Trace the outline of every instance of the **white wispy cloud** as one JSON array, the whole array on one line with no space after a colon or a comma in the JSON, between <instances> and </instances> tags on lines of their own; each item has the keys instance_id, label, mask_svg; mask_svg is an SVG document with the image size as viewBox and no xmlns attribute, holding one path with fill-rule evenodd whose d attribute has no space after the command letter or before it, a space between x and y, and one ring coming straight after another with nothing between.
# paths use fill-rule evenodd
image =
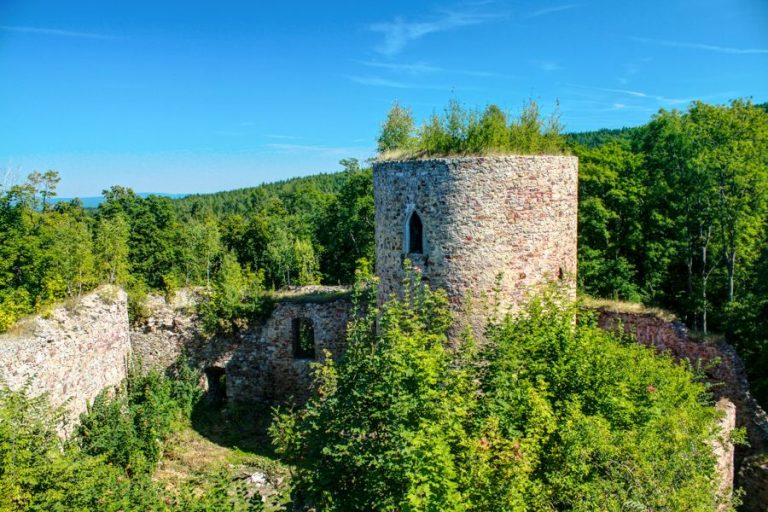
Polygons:
<instances>
[{"instance_id":1,"label":"white wispy cloud","mask_svg":"<svg viewBox=\"0 0 768 512\"><path fill-rule=\"evenodd\" d=\"M561 65L556 61L537 61L537 64L541 70L549 72L556 71L563 69Z\"/></svg>"},{"instance_id":2,"label":"white wispy cloud","mask_svg":"<svg viewBox=\"0 0 768 512\"><path fill-rule=\"evenodd\" d=\"M416 75L433 74L439 73L463 75L477 77L499 77L506 76L499 73L493 72L472 70L460 69L454 69L438 67L424 63L400 63L373 61L353 61L359 64L369 67L384 69L397 73Z\"/></svg>"},{"instance_id":3,"label":"white wispy cloud","mask_svg":"<svg viewBox=\"0 0 768 512\"><path fill-rule=\"evenodd\" d=\"M738 54L742 55L751 54L768 54L768 48L738 48L699 43L681 41L658 39L635 37L629 37L630 40L641 43L648 44L679 48L695 49L720 53L729 54Z\"/></svg>"},{"instance_id":4,"label":"white wispy cloud","mask_svg":"<svg viewBox=\"0 0 768 512\"><path fill-rule=\"evenodd\" d=\"M299 139L302 137L292 135L278 134L266 134L265 136L268 138L274 139L287 140L294 140Z\"/></svg>"},{"instance_id":5,"label":"white wispy cloud","mask_svg":"<svg viewBox=\"0 0 768 512\"><path fill-rule=\"evenodd\" d=\"M572 9L578 6L578 4L564 4L560 5L556 5L540 9L530 13L528 16L529 18L533 18L555 13L563 11Z\"/></svg>"},{"instance_id":6,"label":"white wispy cloud","mask_svg":"<svg viewBox=\"0 0 768 512\"><path fill-rule=\"evenodd\" d=\"M383 42L374 48L378 53L388 56L393 56L399 53L411 42L430 34L456 29L462 27L481 24L498 19L505 16L500 14L481 13L468 11L449 11L442 11L439 16L431 20L425 21L409 21L399 17L389 22L380 22L369 25L369 30L383 34Z\"/></svg>"},{"instance_id":7,"label":"white wispy cloud","mask_svg":"<svg viewBox=\"0 0 768 512\"><path fill-rule=\"evenodd\" d=\"M72 37L105 40L110 40L119 39L119 37L107 34L88 32L83 32L48 28L24 26L0 26L0 30L12 32L35 34L54 36Z\"/></svg>"},{"instance_id":8,"label":"white wispy cloud","mask_svg":"<svg viewBox=\"0 0 768 512\"><path fill-rule=\"evenodd\" d=\"M375 76L360 76L348 75L346 78L356 83L363 85L404 89L420 88L417 84L408 83Z\"/></svg>"},{"instance_id":9,"label":"white wispy cloud","mask_svg":"<svg viewBox=\"0 0 768 512\"><path fill-rule=\"evenodd\" d=\"M369 67L384 69L395 72L406 73L415 75L435 73L444 71L443 69L424 63L397 63L373 61L353 61L359 64Z\"/></svg>"},{"instance_id":10,"label":"white wispy cloud","mask_svg":"<svg viewBox=\"0 0 768 512\"><path fill-rule=\"evenodd\" d=\"M674 105L679 104L687 104L694 100L694 98L673 98L660 95L652 94L642 91L626 89L622 89L586 86L575 84L566 84L571 87L596 91L606 92L650 100L654 100L661 103Z\"/></svg>"},{"instance_id":11,"label":"white wispy cloud","mask_svg":"<svg viewBox=\"0 0 768 512\"><path fill-rule=\"evenodd\" d=\"M311 145L280 143L266 144L266 147L283 154L309 154L321 157L341 157L359 153L362 151L368 151L370 148L363 148L339 147L319 145Z\"/></svg>"},{"instance_id":12,"label":"white wispy cloud","mask_svg":"<svg viewBox=\"0 0 768 512\"><path fill-rule=\"evenodd\" d=\"M410 82L406 82L375 76L363 76L347 75L346 78L358 84L377 87L384 87L402 89L417 89L440 90L447 90L452 89L449 87L431 84L421 84Z\"/></svg>"}]
</instances>

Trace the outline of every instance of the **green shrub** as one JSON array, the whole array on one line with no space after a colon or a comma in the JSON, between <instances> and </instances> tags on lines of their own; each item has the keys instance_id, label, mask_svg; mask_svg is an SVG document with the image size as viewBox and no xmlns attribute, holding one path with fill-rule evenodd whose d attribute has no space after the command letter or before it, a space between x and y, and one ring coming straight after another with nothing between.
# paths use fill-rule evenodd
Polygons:
<instances>
[{"instance_id":1,"label":"green shrub","mask_svg":"<svg viewBox=\"0 0 768 512\"><path fill-rule=\"evenodd\" d=\"M597 510L714 511L717 507L715 465L710 443L716 435L716 414L701 383L684 367L665 356L601 330L586 319L575 321L577 308L556 294L535 300L520 316L489 325L484 350L476 351L471 340L464 340L459 350L446 349L450 321L443 292L431 292L412 275L405 281L405 296L355 319L350 326L348 351L337 365L329 361L318 368L319 393L303 410L277 413L271 432L279 453L295 467L294 483L298 501L323 510L361 510L592 511Z\"/></svg>"},{"instance_id":2,"label":"green shrub","mask_svg":"<svg viewBox=\"0 0 768 512\"><path fill-rule=\"evenodd\" d=\"M130 480L119 467L109 464L101 457L91 457L79 450L75 444L62 442L56 431L61 425L63 409L52 409L46 395L31 397L26 386L17 392L0 383L0 512L33 511L130 511L157 510L159 503L155 489L149 480Z\"/></svg>"},{"instance_id":3,"label":"green shrub","mask_svg":"<svg viewBox=\"0 0 768 512\"><path fill-rule=\"evenodd\" d=\"M97 396L87 413L82 416L77 432L77 441L86 454L103 456L109 462L121 467L130 473L152 473L162 454L163 443L171 432L175 424L190 414L194 404L200 397L201 392L198 388L195 372L182 359L174 368L174 378L168 378L155 371L144 372L139 362L130 363L127 377L117 390L105 390Z\"/></svg>"},{"instance_id":4,"label":"green shrub","mask_svg":"<svg viewBox=\"0 0 768 512\"><path fill-rule=\"evenodd\" d=\"M224 472L205 482L187 482L170 491L153 482L151 472L125 471L121 465L110 463L110 457L120 461L118 443L125 440L135 450L141 450L138 434L127 434L126 422L111 419L101 422L97 438L91 436L86 443L90 452L103 451L95 456L80 448L77 437L73 442L64 442L56 433L62 422L63 409L52 409L46 395L29 397L28 386L14 392L0 382L0 512L144 512L148 511L183 512L212 512L217 511L256 512L264 509L259 493L247 493L243 480L232 482ZM157 375L141 380L132 374L130 391L122 391L129 399L110 402L128 406L123 415L151 395L160 396ZM189 395L188 380L182 375L181 383L172 382L170 396ZM134 415L133 419L155 425L160 424L145 410ZM122 454L128 460L147 459L147 455ZM109 413L121 412L114 408Z\"/></svg>"},{"instance_id":5,"label":"green shrub","mask_svg":"<svg viewBox=\"0 0 768 512\"><path fill-rule=\"evenodd\" d=\"M14 325L17 320L24 316L33 312L33 308L31 302L31 298L28 292L22 288L17 288L6 291L0 295L0 332L4 332Z\"/></svg>"},{"instance_id":6,"label":"green shrub","mask_svg":"<svg viewBox=\"0 0 768 512\"><path fill-rule=\"evenodd\" d=\"M498 154L562 154L566 147L559 118L559 108L547 119L542 118L537 102L531 100L522 108L518 117L508 120L506 115L497 105L490 105L482 112L464 109L458 101L451 100L443 115L433 114L418 130L414 128L412 113L395 102L387 117L378 139L379 156L383 159L414 158L437 156Z\"/></svg>"},{"instance_id":7,"label":"green shrub","mask_svg":"<svg viewBox=\"0 0 768 512\"><path fill-rule=\"evenodd\" d=\"M263 288L264 274L262 270L256 273L243 269L231 253L226 253L222 259L221 266L214 279L213 286L204 299L198 306L198 310L204 329L208 334L219 333L229 334L246 326L255 319L269 314L272 305Z\"/></svg>"}]
</instances>

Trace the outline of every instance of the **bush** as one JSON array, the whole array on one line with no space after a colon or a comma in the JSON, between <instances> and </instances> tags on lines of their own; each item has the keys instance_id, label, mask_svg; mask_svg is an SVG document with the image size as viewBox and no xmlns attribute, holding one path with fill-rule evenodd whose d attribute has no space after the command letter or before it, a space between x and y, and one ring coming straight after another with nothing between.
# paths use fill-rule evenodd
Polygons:
<instances>
[{"instance_id":1,"label":"bush","mask_svg":"<svg viewBox=\"0 0 768 512\"><path fill-rule=\"evenodd\" d=\"M213 286L204 299L198 306L198 310L204 329L208 334L219 333L229 334L246 326L256 318L268 315L271 310L271 303L264 291L263 285L264 277L263 271L256 272L244 271L237 261L234 255L228 253L223 256L220 269L215 277Z\"/></svg>"},{"instance_id":2,"label":"bush","mask_svg":"<svg viewBox=\"0 0 768 512\"><path fill-rule=\"evenodd\" d=\"M63 418L63 409L52 409L46 395L29 397L29 386L14 392L0 381L0 512L144 512L148 511L209 512L224 510L243 512L257 512L263 510L260 494L246 491L244 481L233 482L223 473L206 482L185 482L172 490L164 489L153 481L151 469L161 450L163 438L177 420L186 420L192 403L200 397L200 391L196 389L196 374L181 360L173 372L173 380L153 373L143 377L134 364L126 382L113 396L103 393L83 420L83 425L71 442L65 442L57 434Z\"/></svg>"},{"instance_id":3,"label":"bush","mask_svg":"<svg viewBox=\"0 0 768 512\"><path fill-rule=\"evenodd\" d=\"M172 431L174 424L189 416L194 404L202 395L197 386L196 375L183 359L175 367L174 378L167 378L155 371L143 372L140 362L130 364L128 375L118 389L114 391L108 389L99 394L86 414L82 416L77 432L77 441L86 454L103 456L108 462L121 467L130 473L151 473L162 454L163 443Z\"/></svg>"},{"instance_id":4,"label":"bush","mask_svg":"<svg viewBox=\"0 0 768 512\"><path fill-rule=\"evenodd\" d=\"M109 464L101 457L91 457L79 450L76 445L63 442L57 435L57 429L61 424L63 410L51 408L47 395L32 397L28 396L28 386L16 392L1 383L0 388L0 512L33 511L80 511L157 510L159 504L155 490L147 479L132 481L117 467Z\"/></svg>"},{"instance_id":5,"label":"bush","mask_svg":"<svg viewBox=\"0 0 768 512\"><path fill-rule=\"evenodd\" d=\"M716 414L702 384L684 367L637 344L616 338L583 318L575 323L577 309L557 294L536 299L522 315L488 326L486 347L477 352L469 339L456 351L446 348L449 320L444 293L429 291L412 275L405 282L403 299L387 303L379 315L375 309L351 323L348 351L337 366L330 361L318 367L319 393L303 410L277 413L271 432L279 453L296 468L294 483L298 500L323 510L563 510L582 511L605 510L711 511L717 508L715 465L710 443L716 435Z\"/></svg>"},{"instance_id":6,"label":"bush","mask_svg":"<svg viewBox=\"0 0 768 512\"><path fill-rule=\"evenodd\" d=\"M379 158L412 158L436 156L497 154L562 154L565 150L565 139L561 136L562 126L559 120L559 108L549 118L543 120L537 103L531 99L522 109L518 117L508 120L506 115L497 105L490 105L482 112L464 109L458 101L452 100L441 116L434 114L422 126L419 130L415 129L410 111L395 103L382 126L382 131L378 139Z\"/></svg>"}]
</instances>

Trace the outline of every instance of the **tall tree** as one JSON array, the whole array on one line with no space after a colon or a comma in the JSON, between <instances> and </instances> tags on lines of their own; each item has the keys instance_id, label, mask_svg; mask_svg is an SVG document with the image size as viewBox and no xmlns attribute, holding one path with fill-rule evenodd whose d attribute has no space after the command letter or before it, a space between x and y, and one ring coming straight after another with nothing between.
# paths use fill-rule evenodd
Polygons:
<instances>
[{"instance_id":1,"label":"tall tree","mask_svg":"<svg viewBox=\"0 0 768 512\"><path fill-rule=\"evenodd\" d=\"M389 151L408 148L413 140L414 122L410 109L403 108L396 101L387 115L386 119L382 125L382 130L377 142L379 152L382 153Z\"/></svg>"},{"instance_id":2,"label":"tall tree","mask_svg":"<svg viewBox=\"0 0 768 512\"><path fill-rule=\"evenodd\" d=\"M101 217L98 221L96 228L94 247L97 264L101 278L112 284L123 284L127 282L129 269L129 247L130 227L125 215L120 211L111 217Z\"/></svg>"}]
</instances>

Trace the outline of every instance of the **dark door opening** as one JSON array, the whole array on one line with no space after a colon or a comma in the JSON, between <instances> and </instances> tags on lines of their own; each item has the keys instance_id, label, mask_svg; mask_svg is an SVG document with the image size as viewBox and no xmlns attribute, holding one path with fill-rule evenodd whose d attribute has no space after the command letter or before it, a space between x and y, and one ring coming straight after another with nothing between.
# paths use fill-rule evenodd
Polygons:
<instances>
[{"instance_id":1,"label":"dark door opening","mask_svg":"<svg viewBox=\"0 0 768 512\"><path fill-rule=\"evenodd\" d=\"M206 398L209 403L218 406L224 405L227 401L226 378L226 373L223 367L210 367L205 369L205 372L207 388Z\"/></svg>"}]
</instances>

